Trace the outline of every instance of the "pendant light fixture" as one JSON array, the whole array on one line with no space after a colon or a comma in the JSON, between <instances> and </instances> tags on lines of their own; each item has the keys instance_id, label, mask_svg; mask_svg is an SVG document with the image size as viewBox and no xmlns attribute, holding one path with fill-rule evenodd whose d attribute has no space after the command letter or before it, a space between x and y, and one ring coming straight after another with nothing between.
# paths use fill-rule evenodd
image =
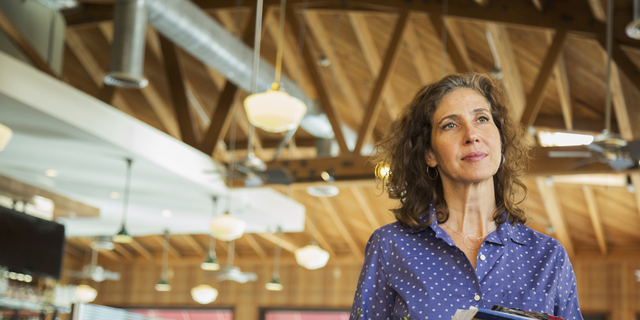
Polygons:
<instances>
[{"instance_id":1,"label":"pendant light fixture","mask_svg":"<svg viewBox=\"0 0 640 320\"><path fill-rule=\"evenodd\" d=\"M207 284L202 284L192 288L190 292L193 300L201 304L208 304L216 300L218 294L218 290L214 288Z\"/></svg>"},{"instance_id":2,"label":"pendant light fixture","mask_svg":"<svg viewBox=\"0 0 640 320\"><path fill-rule=\"evenodd\" d=\"M0 151L4 150L11 139L13 135L13 131L8 127L0 123Z\"/></svg>"},{"instance_id":3,"label":"pendant light fixture","mask_svg":"<svg viewBox=\"0 0 640 320\"><path fill-rule=\"evenodd\" d=\"M217 259L217 256L215 250L215 238L210 232L209 237L209 246L206 258L201 264L201 269L208 271L216 271L220 269L220 265ZM217 209L217 198L212 196L213 201L212 220L215 218Z\"/></svg>"},{"instance_id":4,"label":"pendant light fixture","mask_svg":"<svg viewBox=\"0 0 640 320\"><path fill-rule=\"evenodd\" d=\"M113 237L113 241L119 243L131 243L133 240L132 236L128 233L125 226L127 217L128 203L130 190L131 170L133 160L130 158L126 158L127 166L127 172L125 188L123 207L122 223L120 231L115 235Z\"/></svg>"},{"instance_id":5,"label":"pendant light fixture","mask_svg":"<svg viewBox=\"0 0 640 320\"><path fill-rule=\"evenodd\" d=\"M82 303L89 303L93 301L94 301L98 294L97 290L86 284L82 284L77 286L75 290L76 296L78 301Z\"/></svg>"},{"instance_id":6,"label":"pendant light fixture","mask_svg":"<svg viewBox=\"0 0 640 320\"><path fill-rule=\"evenodd\" d=\"M266 284L265 288L270 291L280 291L284 288L280 281L279 266L280 263L281 245L283 235L282 230L280 226L278 226L277 231L279 241L276 245L274 256L273 275L271 281Z\"/></svg>"},{"instance_id":7,"label":"pendant light fixture","mask_svg":"<svg viewBox=\"0 0 640 320\"><path fill-rule=\"evenodd\" d=\"M156 291L166 292L171 290L171 286L168 281L167 273L168 263L169 239L170 235L169 230L165 229L164 235L163 252L162 268L161 273L161 277L159 281L155 286Z\"/></svg>"},{"instance_id":8,"label":"pendant light fixture","mask_svg":"<svg viewBox=\"0 0 640 320\"><path fill-rule=\"evenodd\" d=\"M210 222L211 230L212 235L216 238L225 241L231 241L240 238L243 234L246 228L246 222L233 216L228 212L219 217L215 218Z\"/></svg>"},{"instance_id":9,"label":"pendant light fixture","mask_svg":"<svg viewBox=\"0 0 640 320\"><path fill-rule=\"evenodd\" d=\"M280 90L280 83L284 36L284 31L286 0L281 0L278 45L275 72L275 80L272 85L270 90L262 93L257 93L257 79L260 55L260 42L263 4L263 0L257 0L257 6L254 44L252 94L244 100L244 105L247 116L251 124L266 131L273 132L282 132L291 130L298 127L307 110L307 106L300 100Z\"/></svg>"},{"instance_id":10,"label":"pendant light fixture","mask_svg":"<svg viewBox=\"0 0 640 320\"><path fill-rule=\"evenodd\" d=\"M295 251L296 262L300 265L304 267L309 270L313 270L321 268L325 266L328 261L330 257L329 253L321 248L319 246L315 240L315 236L313 232L312 233L311 240L310 244ZM316 204L315 209L316 213L313 217L315 221L316 229L317 231L317 213L319 204ZM318 202L320 196L316 195L315 196Z\"/></svg>"}]
</instances>

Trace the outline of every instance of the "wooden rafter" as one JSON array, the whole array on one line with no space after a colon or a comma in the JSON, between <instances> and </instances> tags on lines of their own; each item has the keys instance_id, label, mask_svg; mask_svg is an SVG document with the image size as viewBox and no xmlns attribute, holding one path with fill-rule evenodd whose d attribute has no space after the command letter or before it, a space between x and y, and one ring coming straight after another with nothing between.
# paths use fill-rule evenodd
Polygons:
<instances>
[{"instance_id":1,"label":"wooden rafter","mask_svg":"<svg viewBox=\"0 0 640 320\"><path fill-rule=\"evenodd\" d=\"M255 235L257 235L264 239L273 243L277 245L279 244L283 249L288 251L294 254L296 250L300 248L296 245L291 243L285 239L281 239L275 235L270 233L259 233Z\"/></svg>"},{"instance_id":2,"label":"wooden rafter","mask_svg":"<svg viewBox=\"0 0 640 320\"><path fill-rule=\"evenodd\" d=\"M28 58L39 70L48 74L53 77L57 78L57 76L48 64L31 44L13 24L9 18L0 9L0 31L3 31L9 38Z\"/></svg>"},{"instance_id":3,"label":"wooden rafter","mask_svg":"<svg viewBox=\"0 0 640 320\"><path fill-rule=\"evenodd\" d=\"M412 52L411 57L417 73L421 81L421 85L425 85L431 82L436 78L432 72L431 73L432 64L428 62L425 53L425 51L420 44L422 43L418 36L415 23L412 20L407 23L405 34L405 43L407 46L409 51Z\"/></svg>"},{"instance_id":4,"label":"wooden rafter","mask_svg":"<svg viewBox=\"0 0 640 320\"><path fill-rule=\"evenodd\" d=\"M352 235L348 230L340 218L337 212L333 206L330 202L326 197L319 197L320 200L323 206L329 215L332 221L343 238L347 243L353 254L356 258L360 260L364 258L363 252L358 246L355 241Z\"/></svg>"},{"instance_id":5,"label":"wooden rafter","mask_svg":"<svg viewBox=\"0 0 640 320\"><path fill-rule=\"evenodd\" d=\"M205 253L205 249L196 241L192 235L188 234L183 234L181 235L180 235L191 248L195 250L197 254L204 255Z\"/></svg>"},{"instance_id":6,"label":"wooden rafter","mask_svg":"<svg viewBox=\"0 0 640 320\"><path fill-rule=\"evenodd\" d=\"M374 230L382 226L382 225L375 216L369 205L365 199L363 194L358 186L351 186L350 189L353 194L356 201L360 207L370 225L371 229Z\"/></svg>"},{"instance_id":7,"label":"wooden rafter","mask_svg":"<svg viewBox=\"0 0 640 320\"><path fill-rule=\"evenodd\" d=\"M502 82L513 111L511 114L514 120L519 120L525 108L526 98L519 67L514 53L506 26L494 23L487 23L486 25L495 45L497 57L499 61L500 68L503 75Z\"/></svg>"},{"instance_id":8,"label":"wooden rafter","mask_svg":"<svg viewBox=\"0 0 640 320\"><path fill-rule=\"evenodd\" d=\"M438 35L443 35L443 27L446 34L446 48L448 55L456 69L457 72L463 73L472 71L472 66L468 64L469 60L465 60L462 52L462 48L458 47L458 42L452 41L447 41L447 39L451 39L452 36L447 27L443 22L443 17L437 14L433 14L429 16L429 18L432 24Z\"/></svg>"},{"instance_id":9,"label":"wooden rafter","mask_svg":"<svg viewBox=\"0 0 640 320\"><path fill-rule=\"evenodd\" d=\"M320 231L316 224L314 223L309 215L305 215L305 228L308 232L314 236L314 238L322 248L328 252L331 256L335 256L335 253L329 243Z\"/></svg>"},{"instance_id":10,"label":"wooden rafter","mask_svg":"<svg viewBox=\"0 0 640 320\"><path fill-rule=\"evenodd\" d=\"M65 253L73 256L78 259L83 260L84 260L86 254L68 243L67 242L64 248L65 248Z\"/></svg>"},{"instance_id":11,"label":"wooden rafter","mask_svg":"<svg viewBox=\"0 0 640 320\"><path fill-rule=\"evenodd\" d=\"M610 83L612 96L613 108L615 112L618 129L622 138L628 141L640 139L640 127L636 124L640 123L640 110L635 104L639 97L637 89L624 72L620 72L623 67L616 62L612 66ZM604 59L606 60L606 53Z\"/></svg>"},{"instance_id":12,"label":"wooden rafter","mask_svg":"<svg viewBox=\"0 0 640 320\"><path fill-rule=\"evenodd\" d=\"M568 77L566 69L565 60L562 53L561 53L555 66L554 65L553 73L556 81L558 94L563 117L566 129L572 132L573 128L573 121L571 97ZM549 32L546 33L547 41L551 44L553 40L553 35Z\"/></svg>"},{"instance_id":13,"label":"wooden rafter","mask_svg":"<svg viewBox=\"0 0 640 320\"><path fill-rule=\"evenodd\" d=\"M134 256L134 255L121 245L118 243L113 243L114 247L114 250L124 257L125 258L130 261L133 260Z\"/></svg>"},{"instance_id":14,"label":"wooden rafter","mask_svg":"<svg viewBox=\"0 0 640 320\"><path fill-rule=\"evenodd\" d=\"M542 104L543 99L548 85L551 73L559 58L564 46L567 34L566 30L558 30L543 62L534 86L527 100L527 104L522 114L521 121L522 125L526 128L533 126Z\"/></svg>"},{"instance_id":15,"label":"wooden rafter","mask_svg":"<svg viewBox=\"0 0 640 320\"><path fill-rule=\"evenodd\" d=\"M182 139L187 144L195 148L199 145L192 115L190 111L190 106L186 94L186 90L184 82L184 76L178 50L170 40L161 35L159 37L164 61L164 65L175 112L177 117Z\"/></svg>"},{"instance_id":16,"label":"wooden rafter","mask_svg":"<svg viewBox=\"0 0 640 320\"><path fill-rule=\"evenodd\" d=\"M178 259L180 259L182 256L169 241L168 246L168 248L169 254ZM155 235L150 237L155 240L157 242L162 246L164 251L164 236L162 235Z\"/></svg>"},{"instance_id":17,"label":"wooden rafter","mask_svg":"<svg viewBox=\"0 0 640 320\"><path fill-rule=\"evenodd\" d=\"M589 214L594 230L597 242L603 256L607 254L607 249L606 238L604 234L602 221L600 217L599 211L596 203L595 198L593 191L589 186L583 185L582 189L584 194Z\"/></svg>"},{"instance_id":18,"label":"wooden rafter","mask_svg":"<svg viewBox=\"0 0 640 320\"><path fill-rule=\"evenodd\" d=\"M252 248L261 259L268 259L267 255L264 250L259 244L256 240L253 235L249 234L244 234L244 237L249 243Z\"/></svg>"},{"instance_id":19,"label":"wooden rafter","mask_svg":"<svg viewBox=\"0 0 640 320\"><path fill-rule=\"evenodd\" d=\"M320 77L320 73L312 55L309 37L305 37L303 44L303 60L313 82L321 102L321 105L329 120L331 125L337 142L342 153L348 153L349 151L341 127L341 121L336 108L331 102L326 89ZM288 22L292 30L300 30L300 23L303 23L290 4L286 6L287 23Z\"/></svg>"},{"instance_id":20,"label":"wooden rafter","mask_svg":"<svg viewBox=\"0 0 640 320\"><path fill-rule=\"evenodd\" d=\"M375 46L373 36L370 31L363 14L359 13L349 13L349 19L357 38L370 71L374 77L377 77L382 65L382 60ZM391 87L387 87L385 91L383 92L382 97L385 108L391 119L395 119L397 116L396 106L400 105Z\"/></svg>"},{"instance_id":21,"label":"wooden rafter","mask_svg":"<svg viewBox=\"0 0 640 320\"><path fill-rule=\"evenodd\" d=\"M636 201L636 205L638 210L638 214L640 215L640 173L636 172L630 174L631 180L631 181L635 187L635 193L634 193Z\"/></svg>"},{"instance_id":22,"label":"wooden rafter","mask_svg":"<svg viewBox=\"0 0 640 320\"><path fill-rule=\"evenodd\" d=\"M606 20L606 12L601 0L588 0L588 3L594 18L601 22L605 22Z\"/></svg>"},{"instance_id":23,"label":"wooden rafter","mask_svg":"<svg viewBox=\"0 0 640 320\"><path fill-rule=\"evenodd\" d=\"M134 238L132 242L130 244L133 248L135 250L148 260L154 261L153 260L153 255L143 246Z\"/></svg>"},{"instance_id":24,"label":"wooden rafter","mask_svg":"<svg viewBox=\"0 0 640 320\"><path fill-rule=\"evenodd\" d=\"M379 99L382 92L384 91L389 79L389 75L395 64L401 47L399 44L403 37L408 18L408 11L402 11L398 16L395 28L388 46L387 51L375 84L373 88L368 102L365 116L358 133L358 138L354 149L354 153L360 153L364 144L369 140L376 124L380 109Z\"/></svg>"},{"instance_id":25,"label":"wooden rafter","mask_svg":"<svg viewBox=\"0 0 640 320\"><path fill-rule=\"evenodd\" d=\"M555 231L555 236L566 249L571 258L575 253L572 240L569 232L559 203L556 194L554 187L547 185L546 178L542 177L536 178L536 183L545 209L550 222L551 222Z\"/></svg>"},{"instance_id":26,"label":"wooden rafter","mask_svg":"<svg viewBox=\"0 0 640 320\"><path fill-rule=\"evenodd\" d=\"M542 13L543 12L545 11L550 1L551 0L532 0L532 2L537 11Z\"/></svg>"},{"instance_id":27,"label":"wooden rafter","mask_svg":"<svg viewBox=\"0 0 640 320\"><path fill-rule=\"evenodd\" d=\"M612 58L615 63L620 71L628 78L638 91L640 91L640 70L620 47L620 45L614 41L612 48ZM603 38L600 38L600 43L603 49L606 51L606 46Z\"/></svg>"}]
</instances>

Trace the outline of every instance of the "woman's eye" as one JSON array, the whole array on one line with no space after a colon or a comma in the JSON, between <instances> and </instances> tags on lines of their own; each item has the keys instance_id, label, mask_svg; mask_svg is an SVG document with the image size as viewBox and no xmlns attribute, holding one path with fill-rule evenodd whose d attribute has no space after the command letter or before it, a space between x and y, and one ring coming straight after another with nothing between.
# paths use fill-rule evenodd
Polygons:
<instances>
[{"instance_id":1,"label":"woman's eye","mask_svg":"<svg viewBox=\"0 0 640 320\"><path fill-rule=\"evenodd\" d=\"M489 121L489 118L485 116L481 116L478 120L480 122L485 122Z\"/></svg>"},{"instance_id":2,"label":"woman's eye","mask_svg":"<svg viewBox=\"0 0 640 320\"><path fill-rule=\"evenodd\" d=\"M456 125L453 123L450 123L446 124L441 128L446 129L451 129L455 128Z\"/></svg>"}]
</instances>

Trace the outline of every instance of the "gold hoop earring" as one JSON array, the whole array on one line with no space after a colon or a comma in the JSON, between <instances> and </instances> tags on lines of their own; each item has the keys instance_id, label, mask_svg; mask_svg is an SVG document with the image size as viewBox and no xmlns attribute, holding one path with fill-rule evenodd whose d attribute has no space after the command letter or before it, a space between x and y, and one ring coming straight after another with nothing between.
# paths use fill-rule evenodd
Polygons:
<instances>
[{"instance_id":1,"label":"gold hoop earring","mask_svg":"<svg viewBox=\"0 0 640 320\"><path fill-rule=\"evenodd\" d=\"M433 167L435 171L436 172L435 177L432 178L429 172L430 172L431 167L429 165L427 168L427 175L430 180L436 180L438 176L438 171L437 167Z\"/></svg>"},{"instance_id":2,"label":"gold hoop earring","mask_svg":"<svg viewBox=\"0 0 640 320\"><path fill-rule=\"evenodd\" d=\"M501 160L502 160L499 166L499 169L506 161L506 159L503 153L502 156Z\"/></svg>"}]
</instances>

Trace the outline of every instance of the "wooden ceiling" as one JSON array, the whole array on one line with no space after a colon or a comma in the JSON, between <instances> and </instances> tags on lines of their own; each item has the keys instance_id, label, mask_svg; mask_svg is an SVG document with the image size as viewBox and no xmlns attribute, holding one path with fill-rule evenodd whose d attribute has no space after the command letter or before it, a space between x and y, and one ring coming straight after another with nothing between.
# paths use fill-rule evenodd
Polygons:
<instances>
[{"instance_id":1,"label":"wooden ceiling","mask_svg":"<svg viewBox=\"0 0 640 320\"><path fill-rule=\"evenodd\" d=\"M491 73L495 66L487 34L494 39L506 90L517 120L538 130L569 131L597 134L604 129L605 87L605 1L595 0L450 0L445 8L442 1L415 1L361 0L353 1L288 0L283 71L312 98L320 101L332 124L341 151L337 158L316 159L315 138L301 128L278 159L273 160L274 150L284 136L256 130L255 153L272 167L287 166L299 179L290 187L293 199L307 206L306 232L285 234L282 243L283 259L293 260L293 251L309 243L314 235L320 246L331 253L331 261L361 261L367 239L375 228L395 220L388 210L396 205L374 182L372 166L357 151L380 136L422 85L440 78L445 73L471 71ZM144 73L150 84L141 90L119 89L103 85L102 78L108 68L112 27L113 0L81 0L82 7L66 12L67 22L64 68L61 80L164 132L224 162L246 155L249 124L241 104L247 93L235 87L222 76L148 27ZM524 178L530 193L524 205L530 217L530 227L559 239L575 259L638 259L640 251L640 175L637 170L617 174L601 163L571 168L576 159L549 159L543 149L536 147L531 173ZM632 20L632 0L615 0L612 88L614 112L613 129L628 140L640 140L640 71L640 42L624 35L624 26ZM196 4L240 39L250 35L256 1L195 0ZM102 258L125 263L161 259L162 235L136 237L133 244L117 245L114 251L100 251ZM236 261L265 260L273 255L277 238L272 234L249 234L236 241ZM203 259L208 241L208 235L172 235L170 259ZM277 1L266 1L261 56L275 65L279 10ZM306 194L306 187L318 183L320 171L334 169L340 194L332 198L316 198ZM551 175L571 175L590 173L608 173L610 182L623 181L623 185L586 185L544 178ZM83 260L91 239L68 239L69 254ZM359 133L355 150L349 150L338 124L344 124ZM237 119L236 150L228 151L233 108ZM227 251L226 244L218 242L215 249L224 262ZM636 191L623 186L629 176ZM272 186L285 194L285 186ZM323 67L320 60L331 62Z\"/></svg>"}]
</instances>

